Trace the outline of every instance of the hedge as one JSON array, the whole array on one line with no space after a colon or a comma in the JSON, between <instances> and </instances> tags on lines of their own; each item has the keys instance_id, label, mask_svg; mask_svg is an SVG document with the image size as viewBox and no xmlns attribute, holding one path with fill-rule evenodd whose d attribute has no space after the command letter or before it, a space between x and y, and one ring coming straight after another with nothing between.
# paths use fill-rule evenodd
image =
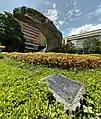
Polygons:
<instances>
[{"instance_id":1,"label":"hedge","mask_svg":"<svg viewBox=\"0 0 101 119\"><path fill-rule=\"evenodd\" d=\"M59 53L44 53L38 52L40 53L8 53L7 52L6 57L8 57L19 60L23 60L33 64L39 64L48 65L50 67L56 67L64 69L77 68L94 68L101 67L101 59L100 55L81 55L75 54Z\"/></svg>"}]
</instances>

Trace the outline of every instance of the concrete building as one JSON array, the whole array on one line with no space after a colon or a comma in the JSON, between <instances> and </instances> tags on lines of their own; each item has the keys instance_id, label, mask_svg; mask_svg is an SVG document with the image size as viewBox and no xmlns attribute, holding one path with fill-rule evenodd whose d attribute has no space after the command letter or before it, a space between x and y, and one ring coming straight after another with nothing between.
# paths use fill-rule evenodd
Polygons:
<instances>
[{"instance_id":1,"label":"concrete building","mask_svg":"<svg viewBox=\"0 0 101 119\"><path fill-rule=\"evenodd\" d=\"M40 29L38 29L34 27L33 27L27 23L20 21L19 20L21 27L22 25L22 31L24 34L24 36L26 40L25 45L25 50L27 51L28 50L33 51L37 51L41 48L39 47L44 47L45 46L45 42L44 39L45 39L43 34L38 30Z\"/></svg>"},{"instance_id":2,"label":"concrete building","mask_svg":"<svg viewBox=\"0 0 101 119\"><path fill-rule=\"evenodd\" d=\"M99 30L94 30L82 33L74 35L68 36L64 38L65 42L65 44L70 41L74 43L77 47L82 47L82 44L85 39L93 37L101 39L101 29L97 29Z\"/></svg>"}]
</instances>

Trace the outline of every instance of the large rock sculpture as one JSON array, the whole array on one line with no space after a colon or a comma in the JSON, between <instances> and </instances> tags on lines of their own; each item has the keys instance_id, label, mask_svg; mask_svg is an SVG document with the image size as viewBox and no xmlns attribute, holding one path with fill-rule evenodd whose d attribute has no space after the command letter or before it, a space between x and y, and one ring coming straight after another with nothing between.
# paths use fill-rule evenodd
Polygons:
<instances>
[{"instance_id":1,"label":"large rock sculpture","mask_svg":"<svg viewBox=\"0 0 101 119\"><path fill-rule=\"evenodd\" d=\"M47 41L46 48L43 50L47 52L50 51L54 51L61 47L62 39L62 35L61 33L56 27L51 20L50 20L41 13L34 9L25 7L24 5L23 7L19 7L14 9L13 11L14 15L14 17L21 21L28 23L28 24L33 26L34 27L38 28L44 35L46 38L46 43Z\"/></svg>"}]
</instances>

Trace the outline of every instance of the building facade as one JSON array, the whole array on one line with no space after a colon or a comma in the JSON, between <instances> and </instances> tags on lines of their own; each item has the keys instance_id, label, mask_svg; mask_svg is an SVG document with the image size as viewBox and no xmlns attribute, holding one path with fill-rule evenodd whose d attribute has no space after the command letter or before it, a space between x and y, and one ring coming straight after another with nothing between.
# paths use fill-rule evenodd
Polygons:
<instances>
[{"instance_id":1,"label":"building facade","mask_svg":"<svg viewBox=\"0 0 101 119\"><path fill-rule=\"evenodd\" d=\"M80 48L82 48L82 44L85 39L92 38L92 37L96 38L101 39L101 29L96 29L98 30L94 30L82 33L74 35L68 36L64 38L65 42L65 44L70 41L74 44L76 44L74 45Z\"/></svg>"},{"instance_id":2,"label":"building facade","mask_svg":"<svg viewBox=\"0 0 101 119\"><path fill-rule=\"evenodd\" d=\"M39 47L45 47L45 43L44 39L45 39L43 34L39 31L40 30L32 26L27 23L20 21L19 21L22 28L22 32L24 33L24 36L26 40L25 45L25 50L28 51L26 50L31 51L38 51L39 49Z\"/></svg>"}]
</instances>

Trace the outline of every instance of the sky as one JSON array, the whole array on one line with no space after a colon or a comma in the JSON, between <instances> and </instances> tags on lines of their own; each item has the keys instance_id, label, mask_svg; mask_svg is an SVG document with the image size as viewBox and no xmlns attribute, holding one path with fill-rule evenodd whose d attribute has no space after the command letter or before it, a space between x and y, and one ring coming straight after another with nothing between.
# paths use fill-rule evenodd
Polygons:
<instances>
[{"instance_id":1,"label":"sky","mask_svg":"<svg viewBox=\"0 0 101 119\"><path fill-rule=\"evenodd\" d=\"M12 12L14 8L22 6L25 6L33 8L39 11L49 18L49 19L53 21L53 22L56 26L62 33L64 37L67 36L78 34L80 33L89 31L99 29L101 28L101 0L2 0L0 3L0 12L9 11L7 12Z\"/></svg>"}]
</instances>

